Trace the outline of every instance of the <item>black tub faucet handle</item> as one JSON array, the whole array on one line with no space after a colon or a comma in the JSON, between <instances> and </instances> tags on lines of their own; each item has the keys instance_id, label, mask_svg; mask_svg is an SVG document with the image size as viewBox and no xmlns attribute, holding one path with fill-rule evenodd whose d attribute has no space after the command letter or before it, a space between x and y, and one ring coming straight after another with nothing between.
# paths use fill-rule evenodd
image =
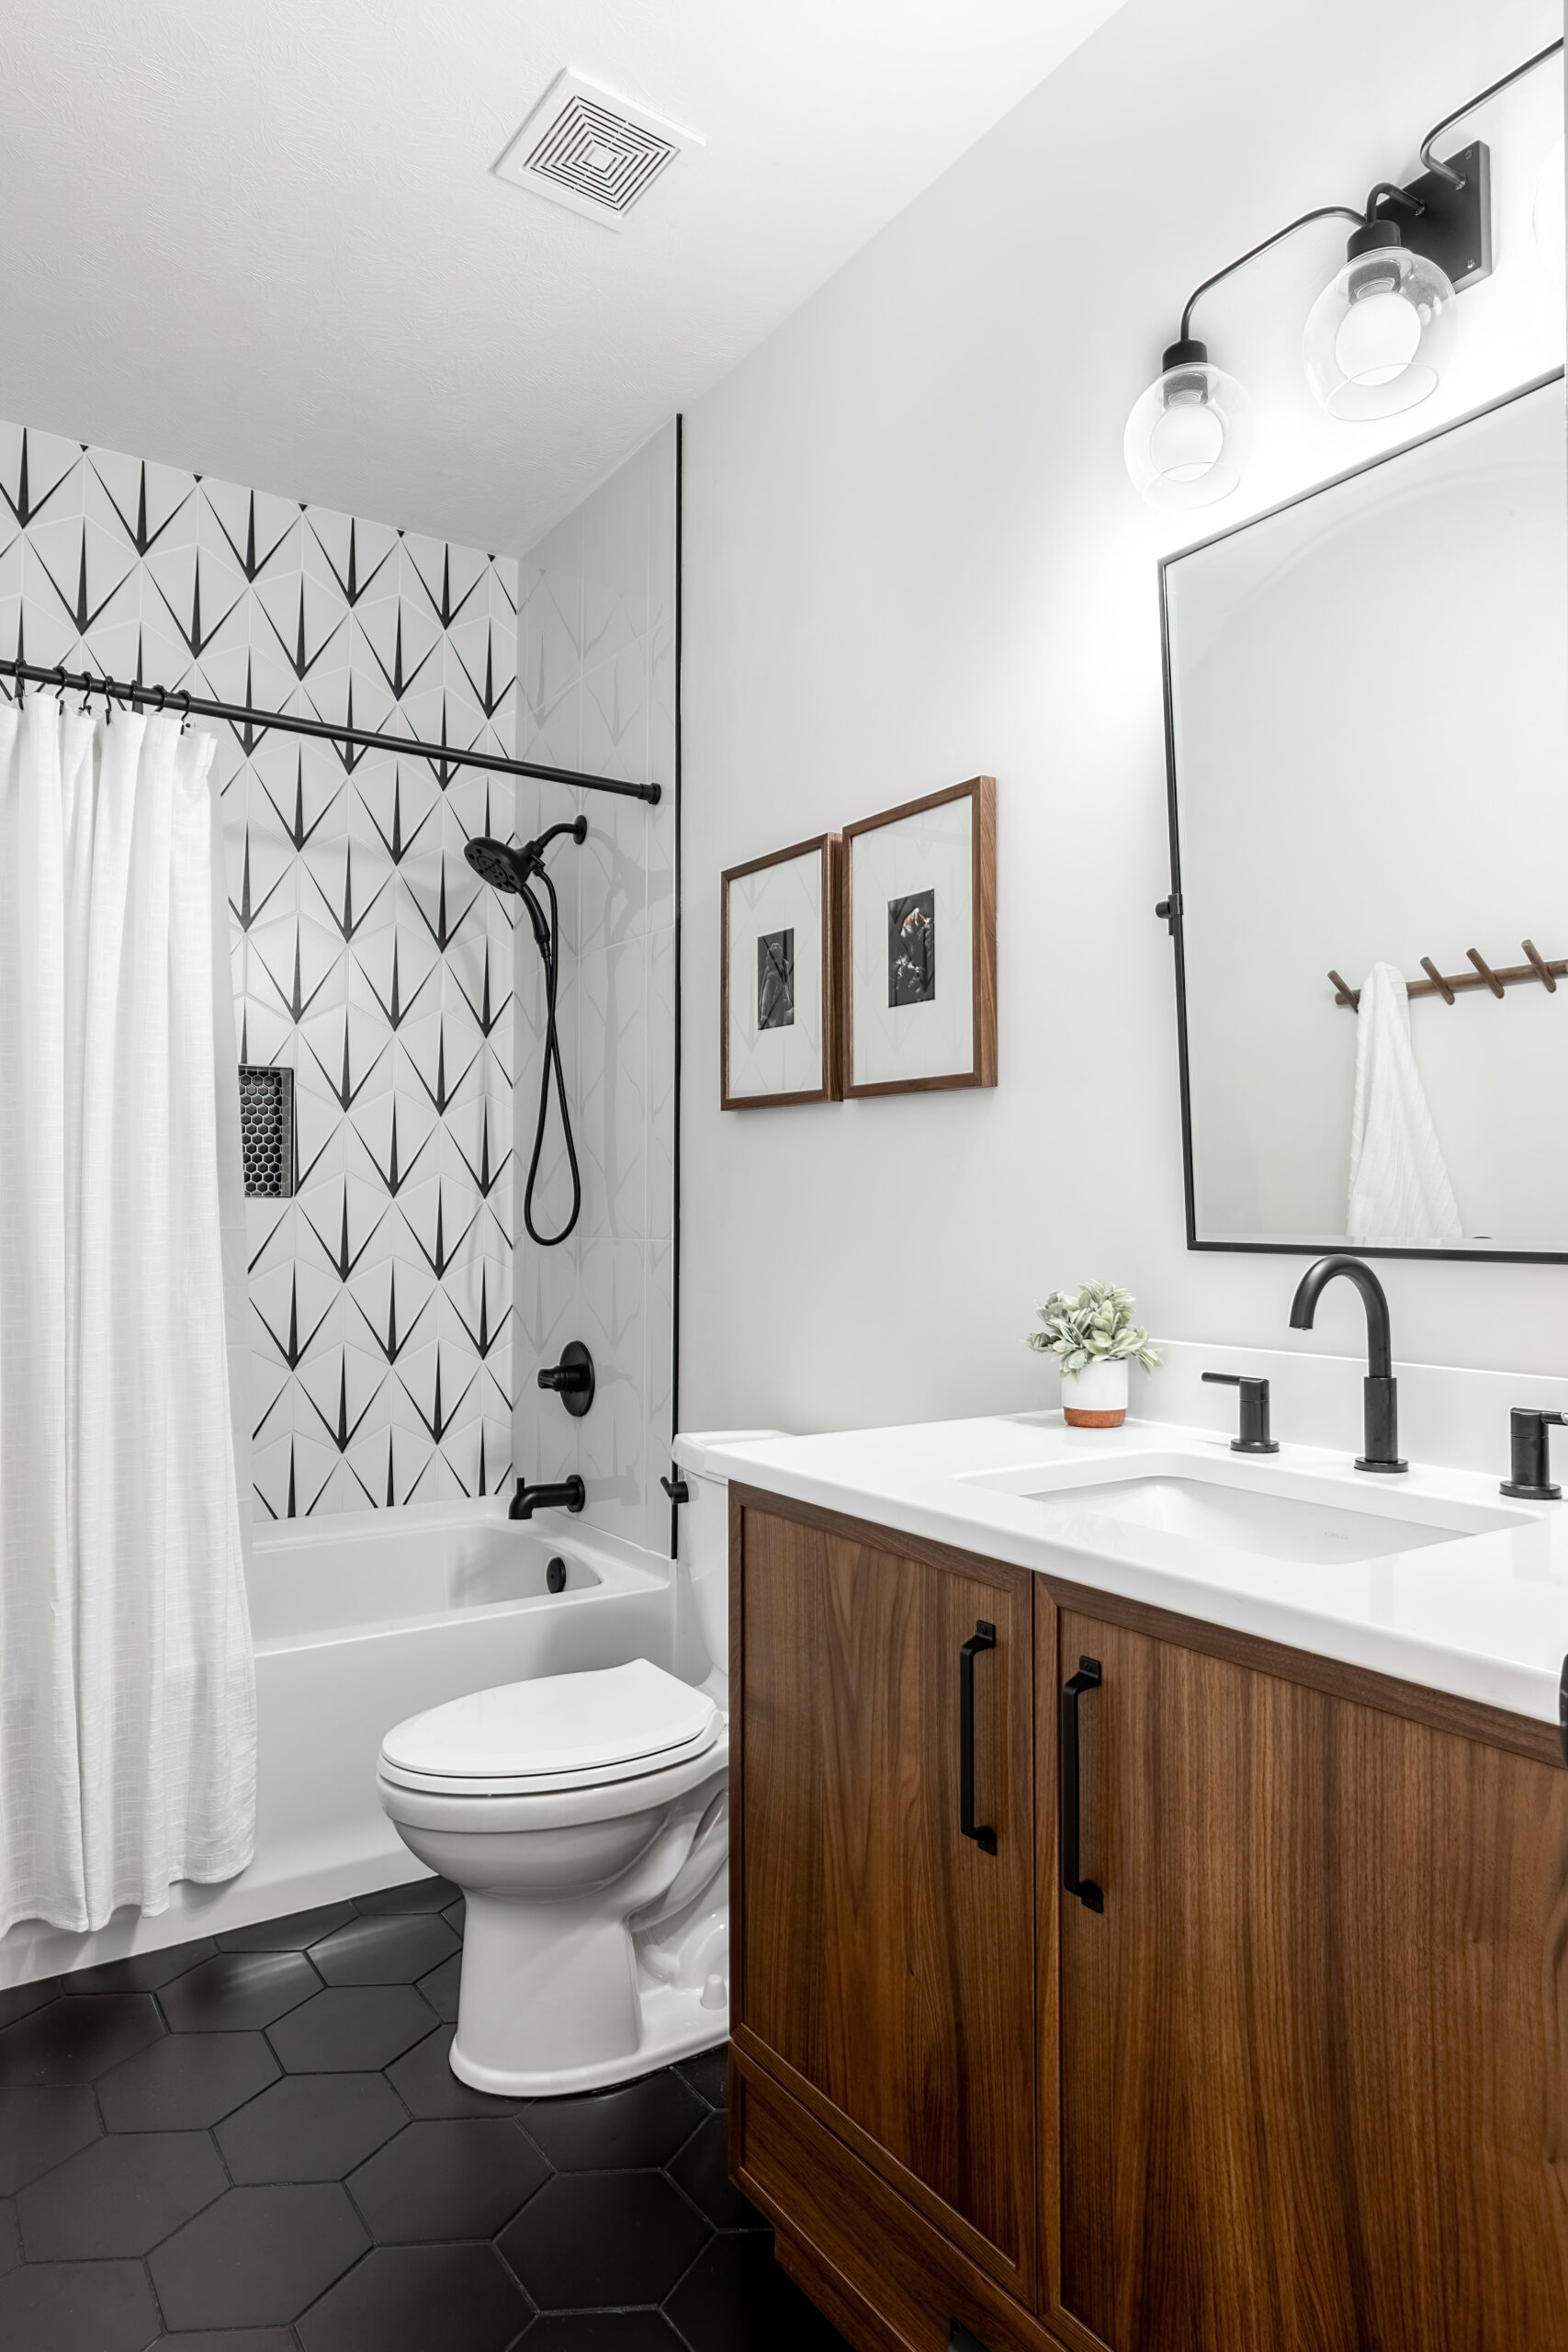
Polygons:
<instances>
[{"instance_id":1,"label":"black tub faucet handle","mask_svg":"<svg viewBox=\"0 0 1568 2352\"><path fill-rule=\"evenodd\" d=\"M1279 1442L1271 1438L1269 1421L1269 1383L1267 1378L1207 1372L1200 1377L1207 1384L1234 1385L1239 1392L1239 1435L1231 1441L1231 1450L1246 1453L1271 1453L1280 1451Z\"/></svg>"}]
</instances>

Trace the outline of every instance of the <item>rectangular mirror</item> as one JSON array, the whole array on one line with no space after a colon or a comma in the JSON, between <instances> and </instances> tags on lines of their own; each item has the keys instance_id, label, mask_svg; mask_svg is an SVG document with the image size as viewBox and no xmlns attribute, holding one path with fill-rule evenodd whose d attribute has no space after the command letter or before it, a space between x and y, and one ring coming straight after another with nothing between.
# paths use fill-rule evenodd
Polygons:
<instances>
[{"instance_id":1,"label":"rectangular mirror","mask_svg":"<svg viewBox=\"0 0 1568 2352\"><path fill-rule=\"evenodd\" d=\"M1168 733L1189 1245L1207 1249L1316 1250L1332 1244L1408 1254L1568 1259L1568 486L1563 382L1561 374L1162 564Z\"/></svg>"}]
</instances>

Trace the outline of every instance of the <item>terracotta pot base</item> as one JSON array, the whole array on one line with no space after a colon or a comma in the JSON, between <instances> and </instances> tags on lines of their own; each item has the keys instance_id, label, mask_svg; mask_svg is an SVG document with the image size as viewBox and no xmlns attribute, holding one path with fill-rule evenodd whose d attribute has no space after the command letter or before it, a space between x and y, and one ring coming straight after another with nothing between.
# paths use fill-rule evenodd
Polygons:
<instances>
[{"instance_id":1,"label":"terracotta pot base","mask_svg":"<svg viewBox=\"0 0 1568 2352\"><path fill-rule=\"evenodd\" d=\"M1064 1406L1064 1419L1069 1427L1098 1429L1112 1429L1123 1426L1126 1408L1111 1410L1089 1410Z\"/></svg>"}]
</instances>

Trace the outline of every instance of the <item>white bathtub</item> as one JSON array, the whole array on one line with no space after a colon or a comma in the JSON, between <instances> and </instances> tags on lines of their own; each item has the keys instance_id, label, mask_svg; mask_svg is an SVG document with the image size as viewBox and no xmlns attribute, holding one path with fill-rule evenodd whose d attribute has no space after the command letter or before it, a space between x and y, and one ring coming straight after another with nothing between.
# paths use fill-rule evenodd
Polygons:
<instances>
[{"instance_id":1,"label":"white bathtub","mask_svg":"<svg viewBox=\"0 0 1568 2352\"><path fill-rule=\"evenodd\" d=\"M36 1922L20 1922L0 1939L0 1986L175 1943L396 1883L421 1873L376 1801L374 1767L384 1731L410 1714L470 1690L536 1675L618 1664L640 1655L671 1666L672 1611L669 1564L604 1537L579 1538L567 1520L510 1522L499 1499L281 1523L256 1533L251 1581L258 1707L258 1801L255 1856L244 1873L217 1888L178 1883L156 1917L124 1911L96 1935L73 1936ZM566 1563L565 1590L547 1590L547 1567L558 1556Z\"/></svg>"}]
</instances>

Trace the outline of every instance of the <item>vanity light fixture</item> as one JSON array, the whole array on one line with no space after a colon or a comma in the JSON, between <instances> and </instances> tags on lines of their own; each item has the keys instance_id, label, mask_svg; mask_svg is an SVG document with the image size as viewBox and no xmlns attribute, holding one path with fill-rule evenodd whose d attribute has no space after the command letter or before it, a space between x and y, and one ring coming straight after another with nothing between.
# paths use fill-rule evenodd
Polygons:
<instances>
[{"instance_id":1,"label":"vanity light fixture","mask_svg":"<svg viewBox=\"0 0 1568 2352\"><path fill-rule=\"evenodd\" d=\"M1457 325L1455 286L1435 261L1406 247L1397 220L1376 213L1378 197L1401 198L1416 211L1416 200L1391 188L1372 191L1364 220L1348 240L1345 265L1315 300L1305 325L1303 352L1309 386L1326 413L1343 421L1366 421L1398 413L1421 402L1435 390L1452 349Z\"/></svg>"},{"instance_id":2,"label":"vanity light fixture","mask_svg":"<svg viewBox=\"0 0 1568 2352\"><path fill-rule=\"evenodd\" d=\"M1359 211L1339 205L1314 208L1259 242L1198 286L1184 306L1178 340L1165 350L1160 375L1135 402L1124 432L1123 455L1131 481L1147 503L1160 507L1193 507L1222 501L1239 485L1250 435L1250 403L1237 379L1211 363L1206 346L1191 335L1194 307L1211 288L1305 226L1333 217L1354 224L1344 266L1319 296L1305 323L1303 359L1309 384L1328 414L1350 422L1382 418L1415 406L1436 389L1456 336L1458 292L1491 273L1490 151L1480 140L1444 161L1431 155L1432 143L1462 118L1563 49L1560 39L1472 97L1428 131L1421 145L1422 174L1406 187L1381 181ZM1537 198L1536 232L1546 258L1561 277L1563 233L1561 178L1549 156Z\"/></svg>"}]
</instances>

